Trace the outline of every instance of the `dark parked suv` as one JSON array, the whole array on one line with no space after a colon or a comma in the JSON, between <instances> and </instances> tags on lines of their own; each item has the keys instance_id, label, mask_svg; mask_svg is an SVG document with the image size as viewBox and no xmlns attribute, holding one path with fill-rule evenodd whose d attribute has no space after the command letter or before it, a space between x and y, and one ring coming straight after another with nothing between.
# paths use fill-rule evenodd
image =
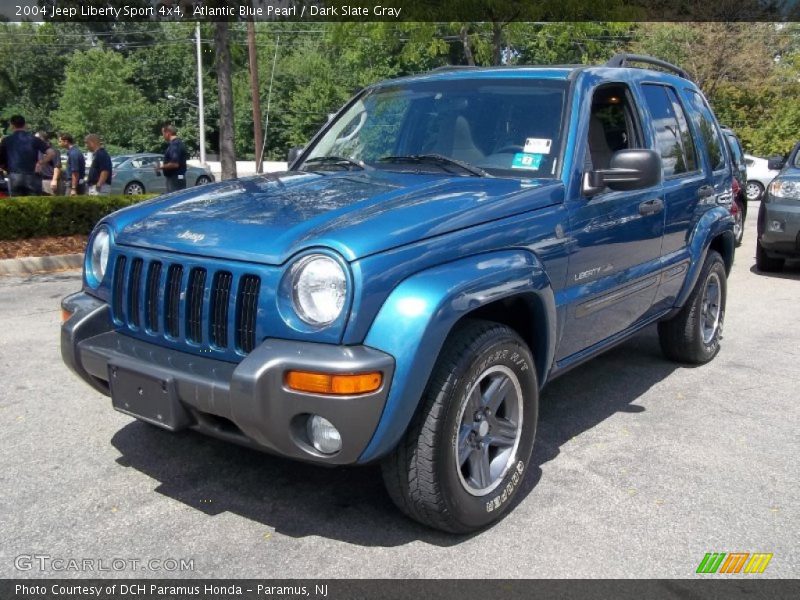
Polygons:
<instances>
[{"instance_id":1,"label":"dark parked suv","mask_svg":"<svg viewBox=\"0 0 800 600\"><path fill-rule=\"evenodd\" d=\"M768 187L760 207L757 225L758 236L756 254L756 261L758 269L765 272L782 270L786 258L800 258L800 142L798 142L785 161L778 159L770 159L769 169L781 169L778 174Z\"/></svg>"},{"instance_id":2,"label":"dark parked suv","mask_svg":"<svg viewBox=\"0 0 800 600\"><path fill-rule=\"evenodd\" d=\"M63 300L62 354L66 363L95 389L110 396L115 409L173 432L186 428L295 459L330 465L380 463L388 492L402 511L419 521L450 532L470 532L494 523L512 504L530 464L536 433L540 389L548 382L656 322L665 356L685 363L704 364L718 353L725 313L727 277L734 257L731 166L722 132L702 93L681 69L651 58L619 54L604 66L455 68L378 83L357 94L297 155L288 172L227 181L166 195L122 210L100 221L89 240L82 291ZM631 67L631 62L649 63L669 72Z\"/></svg>"}]
</instances>

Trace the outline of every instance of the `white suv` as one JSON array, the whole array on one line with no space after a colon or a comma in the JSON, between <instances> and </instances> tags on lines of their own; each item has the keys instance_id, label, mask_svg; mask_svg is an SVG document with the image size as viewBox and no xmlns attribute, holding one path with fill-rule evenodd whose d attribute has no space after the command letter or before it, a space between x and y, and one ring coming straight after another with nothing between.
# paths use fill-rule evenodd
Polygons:
<instances>
[{"instance_id":1,"label":"white suv","mask_svg":"<svg viewBox=\"0 0 800 600\"><path fill-rule=\"evenodd\" d=\"M745 192L748 201L753 201L760 200L765 189L778 173L778 171L769 169L767 159L745 154L745 162L747 166L747 184Z\"/></svg>"}]
</instances>

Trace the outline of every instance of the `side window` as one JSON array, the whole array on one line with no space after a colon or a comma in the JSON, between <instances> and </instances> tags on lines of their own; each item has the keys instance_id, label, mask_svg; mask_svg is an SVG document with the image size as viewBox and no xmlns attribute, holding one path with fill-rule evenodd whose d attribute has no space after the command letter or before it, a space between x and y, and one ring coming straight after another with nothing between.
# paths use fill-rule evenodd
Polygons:
<instances>
[{"instance_id":1,"label":"side window","mask_svg":"<svg viewBox=\"0 0 800 600\"><path fill-rule=\"evenodd\" d=\"M725 167L725 157L723 143L720 133L715 123L711 112L702 96L693 90L686 90L692 106L693 118L697 130L705 145L712 170L717 170Z\"/></svg>"},{"instance_id":2,"label":"side window","mask_svg":"<svg viewBox=\"0 0 800 600\"><path fill-rule=\"evenodd\" d=\"M593 94L590 118L586 160L587 168L602 169L608 168L612 154L620 150L641 147L637 115L627 86L620 84L608 84L600 87Z\"/></svg>"},{"instance_id":3,"label":"side window","mask_svg":"<svg viewBox=\"0 0 800 600\"><path fill-rule=\"evenodd\" d=\"M696 154L683 110L673 90L663 85L651 84L643 84L642 89L646 104L652 117L655 131L657 148L662 157L663 173L665 178L675 175L695 171L697 167Z\"/></svg>"}]
</instances>

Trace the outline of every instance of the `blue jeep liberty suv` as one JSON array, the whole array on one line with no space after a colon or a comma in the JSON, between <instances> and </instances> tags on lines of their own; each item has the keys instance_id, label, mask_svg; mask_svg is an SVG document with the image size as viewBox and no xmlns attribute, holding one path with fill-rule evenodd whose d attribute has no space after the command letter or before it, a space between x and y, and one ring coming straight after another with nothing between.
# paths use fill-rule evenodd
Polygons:
<instances>
[{"instance_id":1,"label":"blue jeep liberty suv","mask_svg":"<svg viewBox=\"0 0 800 600\"><path fill-rule=\"evenodd\" d=\"M666 357L695 365L712 360L719 348L725 311L726 281L734 256L731 162L718 123L701 92L682 69L649 57L619 54L603 66L453 68L377 83L356 94L292 160L288 172L231 180L166 195L123 209L101 220L92 233L86 253L82 291L63 299L62 354L67 365L95 389L111 397L114 409L175 432L186 428L287 457L329 465L381 464L386 486L395 503L411 518L449 532L472 532L497 521L511 505L529 464L536 432L539 392L547 382L655 322Z\"/></svg>"}]
</instances>

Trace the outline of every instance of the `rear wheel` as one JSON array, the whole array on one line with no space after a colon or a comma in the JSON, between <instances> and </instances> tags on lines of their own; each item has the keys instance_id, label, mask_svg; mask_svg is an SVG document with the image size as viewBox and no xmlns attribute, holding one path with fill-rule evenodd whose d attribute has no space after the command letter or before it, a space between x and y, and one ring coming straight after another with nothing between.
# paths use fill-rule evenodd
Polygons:
<instances>
[{"instance_id":1,"label":"rear wheel","mask_svg":"<svg viewBox=\"0 0 800 600\"><path fill-rule=\"evenodd\" d=\"M759 239L756 248L756 265L759 271L766 272L776 272L782 270L786 259L769 257L761 244Z\"/></svg>"},{"instance_id":2,"label":"rear wheel","mask_svg":"<svg viewBox=\"0 0 800 600\"><path fill-rule=\"evenodd\" d=\"M738 198L734 201L736 205L736 210L734 214L734 234L735 244L737 247L741 245L744 233L745 207L741 199Z\"/></svg>"},{"instance_id":3,"label":"rear wheel","mask_svg":"<svg viewBox=\"0 0 800 600\"><path fill-rule=\"evenodd\" d=\"M437 362L417 412L400 444L382 463L384 481L391 497L402 511L423 524L452 533L467 533L485 527L499 519L509 507L520 485L532 451L538 415L538 390L532 356L524 341L509 327L487 321L469 320L451 334Z\"/></svg>"},{"instance_id":4,"label":"rear wheel","mask_svg":"<svg viewBox=\"0 0 800 600\"><path fill-rule=\"evenodd\" d=\"M205 185L211 182L211 179L207 176L203 175L199 177L198 177L195 185L198 186Z\"/></svg>"},{"instance_id":5,"label":"rear wheel","mask_svg":"<svg viewBox=\"0 0 800 600\"><path fill-rule=\"evenodd\" d=\"M125 186L124 190L124 194L131 195L135 195L144 194L145 190L144 185L138 182L130 182Z\"/></svg>"},{"instance_id":6,"label":"rear wheel","mask_svg":"<svg viewBox=\"0 0 800 600\"><path fill-rule=\"evenodd\" d=\"M680 312L674 318L658 323L659 340L663 352L668 358L680 362L695 364L702 364L712 360L719 350L724 320L727 289L725 265L719 253L710 249L694 289Z\"/></svg>"}]
</instances>

